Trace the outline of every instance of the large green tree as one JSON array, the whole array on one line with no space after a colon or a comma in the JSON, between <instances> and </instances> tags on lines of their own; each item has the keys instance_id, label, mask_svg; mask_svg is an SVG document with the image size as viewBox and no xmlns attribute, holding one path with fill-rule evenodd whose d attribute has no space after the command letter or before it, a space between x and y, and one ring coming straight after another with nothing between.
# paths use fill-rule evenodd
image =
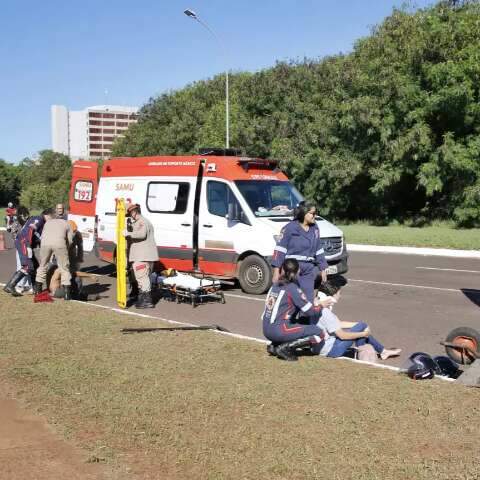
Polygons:
<instances>
[{"instance_id":1,"label":"large green tree","mask_svg":"<svg viewBox=\"0 0 480 480\"><path fill-rule=\"evenodd\" d=\"M0 205L6 205L9 201L16 203L19 196L20 190L20 184L15 165L7 163L4 159L0 159Z\"/></svg>"},{"instance_id":2,"label":"large green tree","mask_svg":"<svg viewBox=\"0 0 480 480\"><path fill-rule=\"evenodd\" d=\"M237 73L231 77L231 144L244 150L247 154L280 158L285 169L304 193L318 202L323 212L334 217L375 219L381 221L414 217L421 219L454 218L463 226L480 225L480 96L480 1L449 1L422 10L396 9L366 37L356 43L351 54L281 64L253 74ZM114 146L114 154L126 156L195 153L200 146L222 146L225 133L224 75L220 75L210 80L197 82L182 89L153 98L142 108L139 122Z\"/></svg>"},{"instance_id":3,"label":"large green tree","mask_svg":"<svg viewBox=\"0 0 480 480\"><path fill-rule=\"evenodd\" d=\"M38 158L34 160L26 158L18 166L19 174L21 178L22 190L20 198L21 203L30 208L45 208L52 207L58 202L66 203L68 200L68 194L71 176L71 162L69 157L63 154L55 152L51 150L44 150L39 152Z\"/></svg>"}]
</instances>

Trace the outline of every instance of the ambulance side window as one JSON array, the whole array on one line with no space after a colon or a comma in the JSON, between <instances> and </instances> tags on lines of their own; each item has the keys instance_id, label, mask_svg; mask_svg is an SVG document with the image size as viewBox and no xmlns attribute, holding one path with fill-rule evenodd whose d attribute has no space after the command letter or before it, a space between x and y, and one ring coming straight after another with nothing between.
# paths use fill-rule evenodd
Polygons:
<instances>
[{"instance_id":1,"label":"ambulance side window","mask_svg":"<svg viewBox=\"0 0 480 480\"><path fill-rule=\"evenodd\" d=\"M188 197L190 184L186 182L151 182L148 184L147 195L147 199L146 203L148 211L154 213L162 213L183 214L187 211Z\"/></svg>"},{"instance_id":2,"label":"ambulance side window","mask_svg":"<svg viewBox=\"0 0 480 480\"><path fill-rule=\"evenodd\" d=\"M207 184L207 198L208 210L211 214L223 217L227 217L229 203L233 203L240 212L241 208L235 196L229 186L223 182L209 181Z\"/></svg>"}]
</instances>

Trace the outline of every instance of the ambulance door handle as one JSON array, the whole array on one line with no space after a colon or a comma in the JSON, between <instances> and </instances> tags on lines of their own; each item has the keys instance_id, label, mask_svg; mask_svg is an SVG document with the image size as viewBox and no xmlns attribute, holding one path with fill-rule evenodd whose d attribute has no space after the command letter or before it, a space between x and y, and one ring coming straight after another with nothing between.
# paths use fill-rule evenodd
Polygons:
<instances>
[{"instance_id":1,"label":"ambulance door handle","mask_svg":"<svg viewBox=\"0 0 480 480\"><path fill-rule=\"evenodd\" d=\"M203 224L203 227L210 228L211 228L214 226L210 224Z\"/></svg>"},{"instance_id":2,"label":"ambulance door handle","mask_svg":"<svg viewBox=\"0 0 480 480\"><path fill-rule=\"evenodd\" d=\"M189 223L182 223L181 226L189 227L192 225Z\"/></svg>"}]
</instances>

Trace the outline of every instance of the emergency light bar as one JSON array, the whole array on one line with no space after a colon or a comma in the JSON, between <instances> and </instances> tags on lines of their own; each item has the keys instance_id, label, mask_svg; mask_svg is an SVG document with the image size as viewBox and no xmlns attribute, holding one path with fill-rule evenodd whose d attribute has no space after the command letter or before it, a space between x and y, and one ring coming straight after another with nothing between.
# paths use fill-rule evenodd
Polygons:
<instances>
[{"instance_id":1,"label":"emergency light bar","mask_svg":"<svg viewBox=\"0 0 480 480\"><path fill-rule=\"evenodd\" d=\"M238 164L243 167L247 172L250 167L254 167L266 169L276 170L278 167L278 160L268 159L252 158L246 157L242 157L238 160Z\"/></svg>"},{"instance_id":2,"label":"emergency light bar","mask_svg":"<svg viewBox=\"0 0 480 480\"><path fill-rule=\"evenodd\" d=\"M210 147L203 147L199 149L199 155L204 156L239 156L243 153L240 149L230 148L226 149L222 148Z\"/></svg>"}]
</instances>

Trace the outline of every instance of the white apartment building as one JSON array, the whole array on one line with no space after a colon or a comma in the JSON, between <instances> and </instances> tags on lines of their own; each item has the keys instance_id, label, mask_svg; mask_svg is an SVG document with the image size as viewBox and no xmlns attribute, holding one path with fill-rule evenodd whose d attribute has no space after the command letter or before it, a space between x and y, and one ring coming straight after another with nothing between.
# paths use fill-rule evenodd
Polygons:
<instances>
[{"instance_id":1,"label":"white apartment building","mask_svg":"<svg viewBox=\"0 0 480 480\"><path fill-rule=\"evenodd\" d=\"M64 105L52 105L51 110L52 149L57 152L63 153L70 156L73 161L80 159L109 158L113 141L117 136L122 136L132 123L136 122L138 118L138 107L104 105L92 106L80 111L69 111Z\"/></svg>"}]
</instances>

